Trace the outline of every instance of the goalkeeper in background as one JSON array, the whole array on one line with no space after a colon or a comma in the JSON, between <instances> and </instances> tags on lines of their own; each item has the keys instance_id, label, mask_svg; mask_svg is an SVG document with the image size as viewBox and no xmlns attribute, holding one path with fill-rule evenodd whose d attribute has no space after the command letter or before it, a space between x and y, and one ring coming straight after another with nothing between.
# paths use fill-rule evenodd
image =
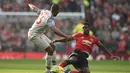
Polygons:
<instances>
[{"instance_id":1,"label":"goalkeeper in background","mask_svg":"<svg viewBox=\"0 0 130 73\"><path fill-rule=\"evenodd\" d=\"M55 64L56 66L56 55L55 46L48 37L44 34L46 30L47 32L49 28L56 34L62 37L67 37L67 35L60 31L55 25L54 17L56 17L59 12L59 8L60 8L58 4L54 4L51 6L51 10L46 10L44 9L42 10L31 4L28 4L31 9L39 15L38 17L35 21L31 28L29 29L28 33L28 37L30 41L40 48L45 50L47 52L46 65L46 73L50 73L51 65L52 62L54 66Z\"/></svg>"},{"instance_id":2,"label":"goalkeeper in background","mask_svg":"<svg viewBox=\"0 0 130 73\"><path fill-rule=\"evenodd\" d=\"M89 56L91 54L93 45L95 44L108 53L109 56L113 59L119 59L119 57L115 56L112 55L107 49L108 48L105 48L103 44L99 41L97 37L93 36L90 36L89 33L89 27L87 22L86 22L82 25L84 25L82 29L83 29L83 33L79 32L80 33L75 33L75 34L67 38L63 38L56 40L53 41L53 43L58 42L65 42L69 41L76 40L76 45L74 51L72 52L67 60L61 62L59 65L60 66L64 68L65 67L68 65L72 64L77 70L73 71L75 70L72 71L68 69L65 70L65 73L90 73L90 70L88 65L88 61L87 59Z\"/></svg>"}]
</instances>

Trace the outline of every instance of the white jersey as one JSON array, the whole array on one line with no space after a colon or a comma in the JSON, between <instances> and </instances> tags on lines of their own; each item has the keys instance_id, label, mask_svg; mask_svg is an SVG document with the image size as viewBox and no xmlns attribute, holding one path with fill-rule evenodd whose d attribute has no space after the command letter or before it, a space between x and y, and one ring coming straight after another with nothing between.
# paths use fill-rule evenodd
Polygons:
<instances>
[{"instance_id":1,"label":"white jersey","mask_svg":"<svg viewBox=\"0 0 130 73\"><path fill-rule=\"evenodd\" d=\"M54 17L52 15L51 11L47 10L42 10L39 16L36 20L32 26L29 30L28 36L31 38L31 37L41 34L43 34L49 27L54 26L55 26Z\"/></svg>"}]
</instances>

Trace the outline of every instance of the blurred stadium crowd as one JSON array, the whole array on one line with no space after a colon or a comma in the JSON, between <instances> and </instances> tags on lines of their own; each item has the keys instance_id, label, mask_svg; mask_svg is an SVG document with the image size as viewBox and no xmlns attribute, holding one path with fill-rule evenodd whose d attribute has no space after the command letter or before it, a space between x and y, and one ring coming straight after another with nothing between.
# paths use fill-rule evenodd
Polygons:
<instances>
[{"instance_id":1,"label":"blurred stadium crowd","mask_svg":"<svg viewBox=\"0 0 130 73\"><path fill-rule=\"evenodd\" d=\"M94 35L96 35L105 45L111 52L115 53L130 54L130 0L31 0L31 2L35 5L40 8L44 8L49 9L52 3L56 3L60 4L61 8L61 12L81 12L82 10L82 4L85 8L85 17L88 21ZM29 42L28 43L27 36L27 32L30 26L32 25L36 18L36 16L0 16L0 34L1 32L0 41L1 47L0 51L21 51L25 52L32 51L44 51L40 49L39 49L35 46ZM28 6L27 4L29 0L0 0L0 11L3 12L29 12L31 11ZM58 28L59 28L68 35L73 34L73 32L72 32L76 25L78 25L82 19L70 18L62 19L58 19L57 17L56 22L56 24ZM57 50L60 52L62 52L66 51L67 53L74 49L73 48L72 45L74 44L71 42L67 42L69 43L57 43ZM52 40L54 39L58 39L59 37L55 35L51 32L46 32L46 33ZM103 51L99 51L98 47L94 46L93 53L98 53Z\"/></svg>"}]
</instances>

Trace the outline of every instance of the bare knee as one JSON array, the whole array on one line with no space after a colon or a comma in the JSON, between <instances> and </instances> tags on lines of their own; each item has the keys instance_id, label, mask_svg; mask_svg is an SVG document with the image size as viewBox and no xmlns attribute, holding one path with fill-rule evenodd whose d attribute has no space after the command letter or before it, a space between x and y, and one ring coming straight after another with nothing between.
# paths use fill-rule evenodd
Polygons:
<instances>
[{"instance_id":1,"label":"bare knee","mask_svg":"<svg viewBox=\"0 0 130 73\"><path fill-rule=\"evenodd\" d=\"M53 55L54 50L52 50L54 49L50 46L45 49L45 50L48 54L49 55Z\"/></svg>"},{"instance_id":2,"label":"bare knee","mask_svg":"<svg viewBox=\"0 0 130 73\"><path fill-rule=\"evenodd\" d=\"M51 46L54 51L56 47L53 43L50 43Z\"/></svg>"},{"instance_id":3,"label":"bare knee","mask_svg":"<svg viewBox=\"0 0 130 73\"><path fill-rule=\"evenodd\" d=\"M80 72L81 73L90 73L90 69L87 67L83 68Z\"/></svg>"}]
</instances>

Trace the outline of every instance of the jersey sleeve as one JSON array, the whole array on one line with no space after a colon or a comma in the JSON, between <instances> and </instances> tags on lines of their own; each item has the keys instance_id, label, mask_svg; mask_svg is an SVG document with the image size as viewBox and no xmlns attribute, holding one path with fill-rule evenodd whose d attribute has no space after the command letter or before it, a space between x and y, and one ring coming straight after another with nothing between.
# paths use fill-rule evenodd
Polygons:
<instances>
[{"instance_id":1,"label":"jersey sleeve","mask_svg":"<svg viewBox=\"0 0 130 73\"><path fill-rule=\"evenodd\" d=\"M49 20L48 18L48 22L47 25L50 26L48 27L55 26L54 18L52 16Z\"/></svg>"},{"instance_id":2,"label":"jersey sleeve","mask_svg":"<svg viewBox=\"0 0 130 73\"><path fill-rule=\"evenodd\" d=\"M78 39L77 38L82 36L82 33L76 33L72 35L74 39Z\"/></svg>"}]
</instances>

